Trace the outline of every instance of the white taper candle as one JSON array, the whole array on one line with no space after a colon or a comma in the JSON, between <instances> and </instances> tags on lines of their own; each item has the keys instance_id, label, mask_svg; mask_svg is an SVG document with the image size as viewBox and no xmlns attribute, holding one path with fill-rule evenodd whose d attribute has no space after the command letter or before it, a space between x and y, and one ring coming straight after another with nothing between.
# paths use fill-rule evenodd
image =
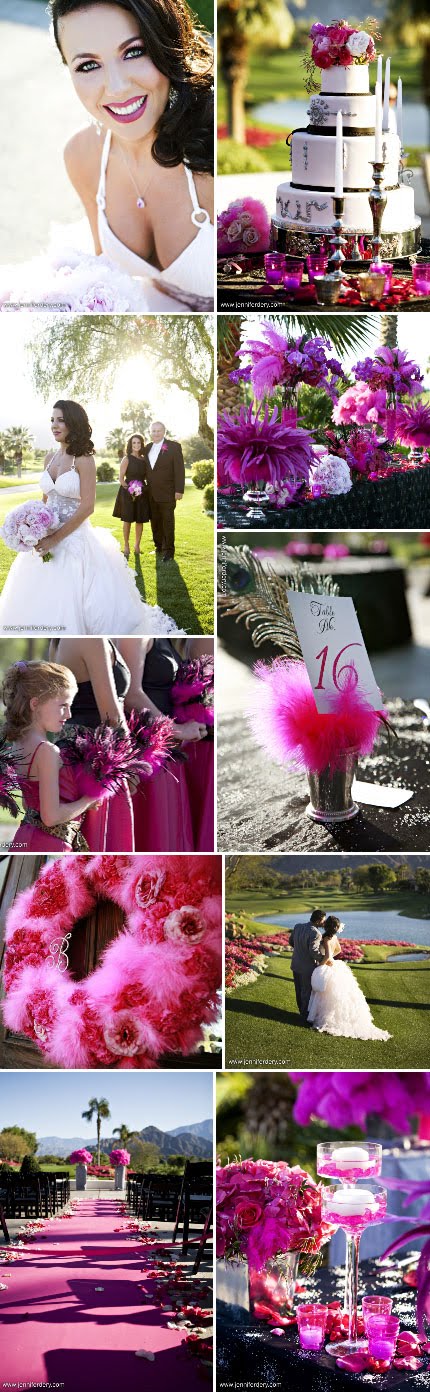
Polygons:
<instances>
[{"instance_id":1,"label":"white taper candle","mask_svg":"<svg viewBox=\"0 0 430 1392\"><path fill-rule=\"evenodd\" d=\"M402 79L399 77L397 87L397 105L396 109L397 131L400 141L401 146L403 146L403 125L402 102Z\"/></svg>"},{"instance_id":2,"label":"white taper candle","mask_svg":"<svg viewBox=\"0 0 430 1392\"><path fill-rule=\"evenodd\" d=\"M385 71L384 94L383 112L382 129L385 131L389 129L389 101L390 79L390 58L387 57Z\"/></svg>"},{"instance_id":3,"label":"white taper candle","mask_svg":"<svg viewBox=\"0 0 430 1392\"><path fill-rule=\"evenodd\" d=\"M336 117L336 136L335 159L335 197L343 197L343 123L342 112L339 110Z\"/></svg>"},{"instance_id":4,"label":"white taper candle","mask_svg":"<svg viewBox=\"0 0 430 1392\"><path fill-rule=\"evenodd\" d=\"M383 75L382 70L383 59L382 55L378 55L377 60L377 66L376 83L380 84L382 90Z\"/></svg>"},{"instance_id":5,"label":"white taper candle","mask_svg":"<svg viewBox=\"0 0 430 1392\"><path fill-rule=\"evenodd\" d=\"M381 85L377 82L375 90L376 103L375 126L375 162L382 162L382 92Z\"/></svg>"}]
</instances>

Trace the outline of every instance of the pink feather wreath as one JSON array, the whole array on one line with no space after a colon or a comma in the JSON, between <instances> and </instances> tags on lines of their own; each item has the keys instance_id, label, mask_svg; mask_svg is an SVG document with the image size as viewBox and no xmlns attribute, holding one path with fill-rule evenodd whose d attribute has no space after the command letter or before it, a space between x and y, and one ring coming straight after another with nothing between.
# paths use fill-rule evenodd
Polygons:
<instances>
[{"instance_id":1,"label":"pink feather wreath","mask_svg":"<svg viewBox=\"0 0 430 1392\"><path fill-rule=\"evenodd\" d=\"M216 1019L222 971L221 890L221 858L216 856L95 855L61 859L44 867L34 885L20 893L7 915L4 978L7 997L2 1007L5 1026L34 1040L48 1061L64 1068L116 1067L121 1068L154 1068L164 1053L190 1053L202 1039L202 1027ZM85 981L75 982L69 973L67 951L76 921L94 910L98 899L110 900L122 908L126 919L124 931L107 947L97 968Z\"/></svg>"}]
</instances>

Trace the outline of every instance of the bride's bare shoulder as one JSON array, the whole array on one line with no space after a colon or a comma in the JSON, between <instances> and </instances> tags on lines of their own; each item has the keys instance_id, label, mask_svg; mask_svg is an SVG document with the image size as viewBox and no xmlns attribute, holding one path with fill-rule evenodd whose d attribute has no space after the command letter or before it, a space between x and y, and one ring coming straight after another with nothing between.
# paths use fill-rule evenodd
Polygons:
<instances>
[{"instance_id":1,"label":"bride's bare shoulder","mask_svg":"<svg viewBox=\"0 0 430 1392\"><path fill-rule=\"evenodd\" d=\"M100 167L102 148L101 141L97 134L94 126L87 126L73 135L67 143L64 150L64 161L69 178L78 192L85 190L90 193L97 189L100 172Z\"/></svg>"}]
</instances>

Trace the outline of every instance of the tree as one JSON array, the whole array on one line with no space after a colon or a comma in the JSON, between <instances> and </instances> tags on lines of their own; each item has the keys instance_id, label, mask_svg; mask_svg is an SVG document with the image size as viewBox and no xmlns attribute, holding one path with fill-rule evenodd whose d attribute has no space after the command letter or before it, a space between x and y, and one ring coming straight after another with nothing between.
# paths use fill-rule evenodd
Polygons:
<instances>
[{"instance_id":1,"label":"tree","mask_svg":"<svg viewBox=\"0 0 430 1392\"><path fill-rule=\"evenodd\" d=\"M31 1132L17 1125L13 1125L5 1128L0 1132L0 1155L1 1153L1 1145L5 1137L12 1138L25 1144L26 1149L21 1151L17 1158L21 1158L21 1155L28 1154L35 1154L37 1147L37 1138L36 1133Z\"/></svg>"},{"instance_id":2,"label":"tree","mask_svg":"<svg viewBox=\"0 0 430 1392\"><path fill-rule=\"evenodd\" d=\"M395 350L398 346L398 322L396 314L388 313L390 314L381 314L379 323L380 331L380 342L381 346L385 346Z\"/></svg>"},{"instance_id":3,"label":"tree","mask_svg":"<svg viewBox=\"0 0 430 1392\"><path fill-rule=\"evenodd\" d=\"M3 1160L21 1160L27 1155L32 1154L28 1144L23 1136L16 1134L17 1128L6 1129L0 1133L0 1158Z\"/></svg>"},{"instance_id":4,"label":"tree","mask_svg":"<svg viewBox=\"0 0 430 1392\"><path fill-rule=\"evenodd\" d=\"M128 436L137 433L147 437L154 414L149 404L147 403L129 400L124 405L121 415L121 421L123 424L124 430Z\"/></svg>"},{"instance_id":5,"label":"tree","mask_svg":"<svg viewBox=\"0 0 430 1392\"><path fill-rule=\"evenodd\" d=\"M417 887L420 893L426 894L430 893L430 870L424 867L418 867L415 874L415 879Z\"/></svg>"},{"instance_id":6,"label":"tree","mask_svg":"<svg viewBox=\"0 0 430 1392\"><path fill-rule=\"evenodd\" d=\"M214 388L214 363L212 315L147 315L74 315L65 323L52 322L29 348L32 359L34 384L37 392L47 401L54 384L60 380L64 389L87 400L92 397L107 398L112 387L117 370L126 360L144 352L161 368L163 387L175 386L196 401L199 414L199 431L208 442L213 442L213 433L208 423L207 414Z\"/></svg>"},{"instance_id":7,"label":"tree","mask_svg":"<svg viewBox=\"0 0 430 1392\"><path fill-rule=\"evenodd\" d=\"M283 0L219 0L217 15L221 74L225 85L227 98L227 120L229 136L244 145L246 136L245 111L245 96L250 50L264 39L267 46L273 40L278 50L288 48L294 33L294 25Z\"/></svg>"},{"instance_id":8,"label":"tree","mask_svg":"<svg viewBox=\"0 0 430 1392\"><path fill-rule=\"evenodd\" d=\"M2 431L2 451L3 455L13 456L16 462L18 476L21 477L22 459L25 452L27 455L32 451L34 438L30 431L26 427L16 426L12 426Z\"/></svg>"},{"instance_id":9,"label":"tree","mask_svg":"<svg viewBox=\"0 0 430 1392\"><path fill-rule=\"evenodd\" d=\"M158 1168L162 1157L159 1149L154 1143L138 1140L130 1143L130 1151L133 1167L143 1173Z\"/></svg>"},{"instance_id":10,"label":"tree","mask_svg":"<svg viewBox=\"0 0 430 1392\"><path fill-rule=\"evenodd\" d=\"M82 1117L91 1124L94 1115L96 1115L97 1139L97 1163L100 1164L100 1149L101 1121L110 1117L110 1109L107 1099L103 1098L99 1099L94 1098L90 1099L88 1109L82 1113Z\"/></svg>"},{"instance_id":11,"label":"tree","mask_svg":"<svg viewBox=\"0 0 430 1392\"><path fill-rule=\"evenodd\" d=\"M423 99L428 111L430 123L430 16L428 4L428 0L389 0L385 16L384 29L384 38L387 44L384 52L389 52L389 41L393 40L399 47L408 49L418 46L421 59L421 82Z\"/></svg>"},{"instance_id":12,"label":"tree","mask_svg":"<svg viewBox=\"0 0 430 1392\"><path fill-rule=\"evenodd\" d=\"M106 451L116 454L120 458L122 458L124 454L125 444L125 433L123 427L117 427L110 432L106 438Z\"/></svg>"},{"instance_id":13,"label":"tree","mask_svg":"<svg viewBox=\"0 0 430 1392\"><path fill-rule=\"evenodd\" d=\"M127 1124L120 1124L122 1125L113 1129L112 1136L118 1135L118 1138L120 1147L127 1147L128 1143L134 1138L138 1137L138 1133L134 1130L130 1130Z\"/></svg>"},{"instance_id":14,"label":"tree","mask_svg":"<svg viewBox=\"0 0 430 1392\"><path fill-rule=\"evenodd\" d=\"M375 894L379 894L383 891L394 887L396 880L395 872L388 866L376 863L368 866L368 881L369 885Z\"/></svg>"}]
</instances>

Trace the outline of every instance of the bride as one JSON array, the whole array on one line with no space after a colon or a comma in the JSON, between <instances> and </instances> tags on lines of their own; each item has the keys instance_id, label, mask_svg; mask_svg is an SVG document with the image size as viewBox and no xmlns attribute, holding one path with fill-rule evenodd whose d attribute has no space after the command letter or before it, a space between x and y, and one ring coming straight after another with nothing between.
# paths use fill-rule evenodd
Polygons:
<instances>
[{"instance_id":1,"label":"bride","mask_svg":"<svg viewBox=\"0 0 430 1392\"><path fill-rule=\"evenodd\" d=\"M309 1007L308 1020L316 1030L338 1036L368 1040L388 1040L392 1036L386 1031L380 1030L374 1025L367 1001L347 963L335 960L342 951L336 934L344 928L339 919L331 915L326 918L320 949L324 954L324 962L314 969L311 980L312 990Z\"/></svg>"},{"instance_id":2,"label":"bride","mask_svg":"<svg viewBox=\"0 0 430 1392\"><path fill-rule=\"evenodd\" d=\"M58 449L47 454L40 484L45 502L54 502L61 524L40 541L32 552L19 554L12 565L0 598L0 633L20 632L104 635L108 633L123 635L158 635L178 632L176 625L158 606L151 607L141 601L133 575L122 555L117 542L105 528L93 528L89 519L94 510L96 495L96 475L91 428L85 410L75 401L58 400L52 410L51 427ZM44 564L43 555L49 552L52 558Z\"/></svg>"}]
</instances>

